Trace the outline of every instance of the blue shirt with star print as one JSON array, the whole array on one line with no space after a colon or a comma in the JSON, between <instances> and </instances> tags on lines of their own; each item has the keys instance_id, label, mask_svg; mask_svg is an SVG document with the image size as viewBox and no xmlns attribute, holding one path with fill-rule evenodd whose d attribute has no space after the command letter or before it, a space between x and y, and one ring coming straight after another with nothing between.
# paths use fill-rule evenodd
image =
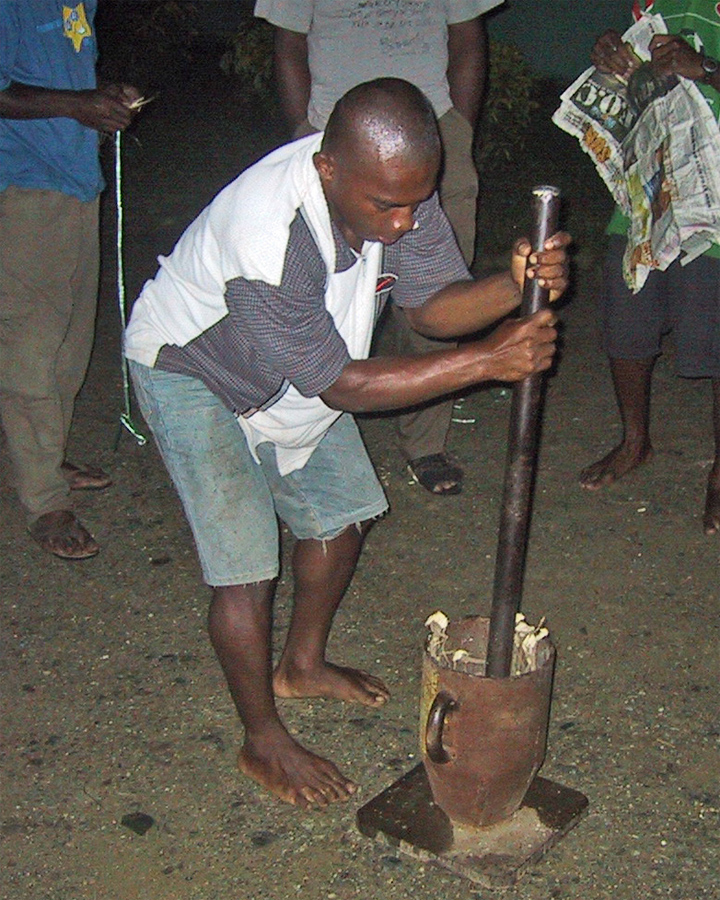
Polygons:
<instances>
[{"instance_id":1,"label":"blue shirt with star print","mask_svg":"<svg viewBox=\"0 0 720 900\"><path fill-rule=\"evenodd\" d=\"M4 90L13 82L54 89L82 90L95 88L97 49L94 27L97 0L86 0L76 3L71 0L0 0L0 90ZM18 119L0 118L0 191L10 186L57 191L88 201L94 199L104 186L98 156L98 132L66 116L43 119Z\"/></svg>"}]
</instances>

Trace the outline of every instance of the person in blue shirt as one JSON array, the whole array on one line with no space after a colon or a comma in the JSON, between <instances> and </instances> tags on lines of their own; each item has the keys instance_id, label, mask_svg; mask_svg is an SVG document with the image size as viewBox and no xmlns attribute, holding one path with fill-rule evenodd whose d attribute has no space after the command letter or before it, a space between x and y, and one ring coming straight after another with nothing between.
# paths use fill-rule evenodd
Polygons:
<instances>
[{"instance_id":1,"label":"person in blue shirt","mask_svg":"<svg viewBox=\"0 0 720 900\"><path fill-rule=\"evenodd\" d=\"M94 22L97 0L86 0L71 7L70 0L0 0L0 415L13 468L17 493L27 518L29 532L43 549L68 560L94 556L100 547L72 511L70 490L106 488L112 481L100 468L72 465L65 457L75 398L85 377L94 338L99 263L98 197L104 186L98 156L99 134L125 129L133 118L139 91L127 85L97 86L95 69L97 56Z\"/></svg>"}]
</instances>

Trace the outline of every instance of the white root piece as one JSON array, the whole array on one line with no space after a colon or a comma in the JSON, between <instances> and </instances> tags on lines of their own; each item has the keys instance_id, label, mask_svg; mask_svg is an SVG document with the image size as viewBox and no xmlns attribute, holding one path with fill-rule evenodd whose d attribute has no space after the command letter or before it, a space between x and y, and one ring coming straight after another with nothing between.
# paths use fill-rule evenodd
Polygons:
<instances>
[{"instance_id":1,"label":"white root piece","mask_svg":"<svg viewBox=\"0 0 720 900\"><path fill-rule=\"evenodd\" d=\"M463 648L452 649L447 647L449 618L439 609L426 619L425 624L430 633L427 638L426 648L431 657L452 669L474 675L480 674L477 670L484 670L485 660L471 656L469 652ZM518 675L533 671L538 667L537 654L538 645L550 635L543 616L536 626L528 623L524 615L518 611L515 620L515 625L511 675Z\"/></svg>"}]
</instances>

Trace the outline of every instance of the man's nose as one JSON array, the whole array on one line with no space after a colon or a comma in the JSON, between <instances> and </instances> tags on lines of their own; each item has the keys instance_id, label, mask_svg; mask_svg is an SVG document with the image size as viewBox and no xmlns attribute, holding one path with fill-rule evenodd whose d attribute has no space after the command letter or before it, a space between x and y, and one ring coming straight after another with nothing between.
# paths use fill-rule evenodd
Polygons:
<instances>
[{"instance_id":1,"label":"man's nose","mask_svg":"<svg viewBox=\"0 0 720 900\"><path fill-rule=\"evenodd\" d=\"M394 212L392 224L395 231L404 233L413 229L415 225L414 212L412 207L399 207Z\"/></svg>"}]
</instances>

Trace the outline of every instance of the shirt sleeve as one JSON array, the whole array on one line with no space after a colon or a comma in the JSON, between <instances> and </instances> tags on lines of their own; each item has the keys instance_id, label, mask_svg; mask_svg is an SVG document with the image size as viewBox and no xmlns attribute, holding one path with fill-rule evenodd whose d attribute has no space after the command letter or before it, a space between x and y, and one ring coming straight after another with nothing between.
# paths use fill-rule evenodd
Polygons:
<instances>
[{"instance_id":1,"label":"shirt sleeve","mask_svg":"<svg viewBox=\"0 0 720 900\"><path fill-rule=\"evenodd\" d=\"M417 307L422 305L439 290L453 282L472 280L446 216L440 206L436 192L431 198L420 205L416 214L417 228L407 233L394 244L387 248L384 267L397 276L398 280L392 290L392 299L398 306Z\"/></svg>"},{"instance_id":2,"label":"shirt sleeve","mask_svg":"<svg viewBox=\"0 0 720 900\"><path fill-rule=\"evenodd\" d=\"M257 365L274 371L290 382L305 396L316 396L333 384L351 359L346 345L325 305L324 295L326 272L323 262L303 223L296 221L286 255L281 285L275 286L238 277L227 285L226 300L233 325L251 347Z\"/></svg>"},{"instance_id":3,"label":"shirt sleeve","mask_svg":"<svg viewBox=\"0 0 720 900\"><path fill-rule=\"evenodd\" d=\"M14 70L19 42L19 30L16 4L7 0L0 0L0 90L5 90L13 80L11 74Z\"/></svg>"},{"instance_id":4,"label":"shirt sleeve","mask_svg":"<svg viewBox=\"0 0 720 900\"><path fill-rule=\"evenodd\" d=\"M448 24L456 24L473 19L501 5L505 0L445 0L446 14L446 20Z\"/></svg>"},{"instance_id":5,"label":"shirt sleeve","mask_svg":"<svg viewBox=\"0 0 720 900\"><path fill-rule=\"evenodd\" d=\"M313 16L313 0L272 0L257 0L254 10L254 16L268 20L267 21L276 26L292 31L304 34L309 32Z\"/></svg>"}]
</instances>

